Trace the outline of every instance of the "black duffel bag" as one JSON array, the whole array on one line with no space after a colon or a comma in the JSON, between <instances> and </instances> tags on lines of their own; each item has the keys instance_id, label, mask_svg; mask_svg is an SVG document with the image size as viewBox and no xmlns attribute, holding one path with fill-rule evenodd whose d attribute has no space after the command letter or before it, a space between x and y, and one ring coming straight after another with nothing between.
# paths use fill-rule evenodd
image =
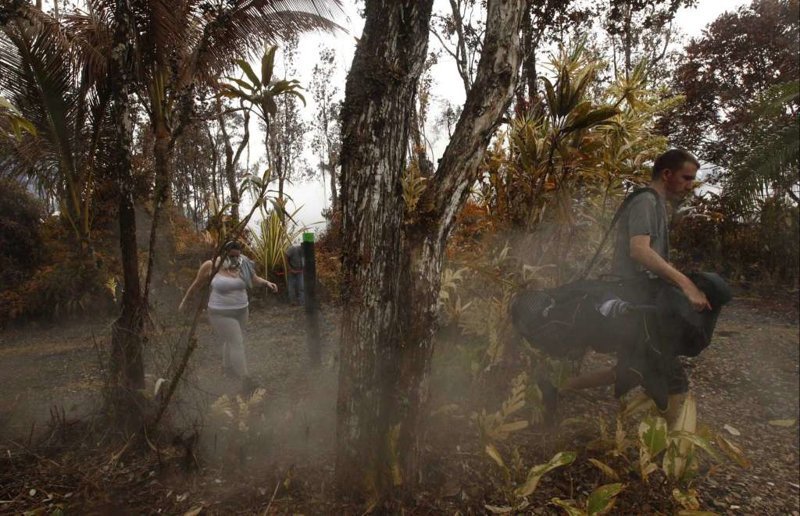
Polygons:
<instances>
[{"instance_id":1,"label":"black duffel bag","mask_svg":"<svg viewBox=\"0 0 800 516\"><path fill-rule=\"evenodd\" d=\"M725 281L715 273L697 273L689 276L708 297L713 310L700 312L695 311L681 291L658 280L581 280L551 289L522 291L512 300L510 311L514 327L534 347L553 357L578 358L589 348L602 353L612 353L628 349L644 339L646 331L645 315L658 322L657 327L648 330L658 332L659 347L670 355L696 356L710 344L720 310L731 298L731 291Z\"/></svg>"}]
</instances>

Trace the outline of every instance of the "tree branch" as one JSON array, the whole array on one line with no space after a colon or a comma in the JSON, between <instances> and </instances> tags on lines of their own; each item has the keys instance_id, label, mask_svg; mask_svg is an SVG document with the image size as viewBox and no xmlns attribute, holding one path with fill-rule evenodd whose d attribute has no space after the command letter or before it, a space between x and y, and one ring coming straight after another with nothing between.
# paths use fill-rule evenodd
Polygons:
<instances>
[{"instance_id":1,"label":"tree branch","mask_svg":"<svg viewBox=\"0 0 800 516\"><path fill-rule=\"evenodd\" d=\"M489 0L488 6L485 40L474 83L468 93L464 108L457 124L452 138L445 151L435 175L419 204L422 210L419 224L436 224L439 238L446 238L458 211L463 204L476 177L476 172L487 146L512 98L518 77L520 60L519 29L525 0Z\"/></svg>"}]
</instances>

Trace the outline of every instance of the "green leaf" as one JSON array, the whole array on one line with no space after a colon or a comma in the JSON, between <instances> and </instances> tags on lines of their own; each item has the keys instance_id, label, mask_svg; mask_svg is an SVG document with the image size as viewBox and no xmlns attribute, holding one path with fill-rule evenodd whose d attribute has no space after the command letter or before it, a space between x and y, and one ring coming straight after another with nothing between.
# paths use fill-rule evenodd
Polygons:
<instances>
[{"instance_id":1,"label":"green leaf","mask_svg":"<svg viewBox=\"0 0 800 516\"><path fill-rule=\"evenodd\" d=\"M539 482L544 475L550 471L557 468L571 463L575 460L576 456L575 452L558 452L548 463L535 466L530 469L526 481L522 486L518 487L515 491L516 496L520 497L524 497L533 493L537 487Z\"/></svg>"},{"instance_id":2,"label":"green leaf","mask_svg":"<svg viewBox=\"0 0 800 516\"><path fill-rule=\"evenodd\" d=\"M256 89L254 85L243 80L236 78L230 77L226 79L233 81L240 86L240 87L248 89L252 91L255 91Z\"/></svg>"},{"instance_id":3,"label":"green leaf","mask_svg":"<svg viewBox=\"0 0 800 516\"><path fill-rule=\"evenodd\" d=\"M708 440L696 434L684 431L674 431L670 433L670 440L689 442L690 443L697 446L702 449L714 459L718 461L720 458Z\"/></svg>"},{"instance_id":4,"label":"green leaf","mask_svg":"<svg viewBox=\"0 0 800 516\"><path fill-rule=\"evenodd\" d=\"M622 483L615 483L601 486L596 489L591 493L587 502L587 514L591 516L604 514L610 510L613 506L615 501L615 497L622 491L623 487Z\"/></svg>"},{"instance_id":5,"label":"green leaf","mask_svg":"<svg viewBox=\"0 0 800 516\"><path fill-rule=\"evenodd\" d=\"M603 123L607 123L607 120L620 113L617 108L606 106L597 109L575 119L572 124L566 127L563 132L566 133L572 132L593 127Z\"/></svg>"},{"instance_id":6,"label":"green leaf","mask_svg":"<svg viewBox=\"0 0 800 516\"><path fill-rule=\"evenodd\" d=\"M276 46L272 46L266 50L262 57L261 66L262 79L265 84L269 84L271 80L273 74L274 66L274 60L277 48Z\"/></svg>"},{"instance_id":7,"label":"green leaf","mask_svg":"<svg viewBox=\"0 0 800 516\"><path fill-rule=\"evenodd\" d=\"M667 448L668 440L668 429L666 421L660 417L648 416L639 425L638 433L640 442L650 457L654 457Z\"/></svg>"},{"instance_id":8,"label":"green leaf","mask_svg":"<svg viewBox=\"0 0 800 516\"><path fill-rule=\"evenodd\" d=\"M254 72L250 64L244 60L240 59L235 60L235 61L250 80L256 89L261 87L261 82L258 77Z\"/></svg>"},{"instance_id":9,"label":"green leaf","mask_svg":"<svg viewBox=\"0 0 800 516\"><path fill-rule=\"evenodd\" d=\"M295 96L299 98L305 107L307 104L306 105L306 101L305 97L298 91L292 90L287 92L287 93Z\"/></svg>"}]
</instances>

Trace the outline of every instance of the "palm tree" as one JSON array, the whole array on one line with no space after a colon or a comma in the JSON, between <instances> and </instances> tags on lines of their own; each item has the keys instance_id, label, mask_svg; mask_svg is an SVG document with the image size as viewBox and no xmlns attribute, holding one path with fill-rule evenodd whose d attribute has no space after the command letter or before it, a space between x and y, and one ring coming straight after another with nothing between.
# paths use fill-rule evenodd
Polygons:
<instances>
[{"instance_id":1,"label":"palm tree","mask_svg":"<svg viewBox=\"0 0 800 516\"><path fill-rule=\"evenodd\" d=\"M274 0L90 0L89 16L113 19L114 38L103 38L103 28L86 22L81 33L85 41L113 42L112 47L104 49L106 55L113 56L115 73L110 74L117 124L117 169L120 176L120 218L123 258L126 281L130 280L137 295L130 295L118 321L118 342L112 342L112 350L119 350L117 356L126 362L116 367L123 372L122 382L128 391L142 383L141 338L143 315L147 307L153 268L161 207L167 199L172 177L171 159L176 140L191 119L195 95L201 88L214 85L219 74L231 67L233 58L246 56L264 43L312 29L334 29L327 5L339 5L337 0L324 2L320 0L296 1L287 4L294 10L286 10L286 2ZM125 229L122 214L130 195L122 188L130 188L130 141L129 124L124 123L129 112L130 91L136 92L149 119L154 138L153 155L155 166L154 212L150 235L150 249L143 291L139 297L138 278L133 276L133 265L136 261L136 249L131 247L136 224L129 209Z\"/></svg>"},{"instance_id":2,"label":"palm tree","mask_svg":"<svg viewBox=\"0 0 800 516\"><path fill-rule=\"evenodd\" d=\"M0 163L7 174L31 176L48 196L57 200L61 214L73 230L76 239L84 250L91 250L91 211L98 152L106 133L107 96L92 70L81 66L67 32L52 18L30 7L22 17L14 18L0 29L0 88L18 108L20 116L27 120L32 130L28 134L3 142L6 150Z\"/></svg>"},{"instance_id":3,"label":"palm tree","mask_svg":"<svg viewBox=\"0 0 800 516\"><path fill-rule=\"evenodd\" d=\"M191 121L195 95L204 88L215 85L219 75L232 67L234 58L249 56L266 43L272 43L311 30L333 30L339 27L332 20L341 9L340 0L297 0L290 2L278 0L129 0L133 26L131 46L134 58L132 79L136 82L134 88L149 119L154 138L153 155L155 178L153 219L150 237L150 250L144 292L145 302L148 297L153 268L155 241L158 230L161 208L168 198L172 179L171 160L177 138ZM111 48L91 45L92 41L108 45L108 25L96 24L97 20L114 19L113 0L90 0L88 12L73 18L73 29L87 45L86 53L93 55L111 55Z\"/></svg>"},{"instance_id":4,"label":"palm tree","mask_svg":"<svg viewBox=\"0 0 800 516\"><path fill-rule=\"evenodd\" d=\"M261 77L258 76L249 64L243 60L236 61L245 76L241 79L230 78L231 83L222 84L222 94L227 97L237 99L247 106L246 110L254 109L256 113L266 127L265 136L265 146L269 159L271 133L270 128L270 123L278 111L277 101L280 97L293 96L299 98L305 105L305 99L300 92L301 88L298 80L277 79L273 78L275 54L278 48L274 46L266 49L261 59ZM285 222L285 209L284 186L286 179L288 166L280 164L276 159L275 171L278 181L278 196L277 201L280 207L279 216L282 222Z\"/></svg>"},{"instance_id":5,"label":"palm tree","mask_svg":"<svg viewBox=\"0 0 800 516\"><path fill-rule=\"evenodd\" d=\"M798 107L800 103L800 80L776 85L766 90L755 106L751 132L745 140L741 142L733 161L730 173L724 179L724 197L735 209L737 213L747 215L756 211L760 201L773 196L786 197L796 204L800 202L800 128L798 124Z\"/></svg>"},{"instance_id":6,"label":"palm tree","mask_svg":"<svg viewBox=\"0 0 800 516\"><path fill-rule=\"evenodd\" d=\"M118 372L120 386L130 391L142 385L141 348L142 323L152 273L160 210L168 195L172 177L171 159L176 140L191 121L195 94L216 83L217 77L232 66L234 57L245 57L268 42L273 42L308 30L336 28L332 11L341 7L337 0L87 0L84 10L74 10L61 16L68 30L38 8L24 3L16 7L0 38L0 86L42 135L38 149L29 142L16 155L17 170L39 170L38 177L49 178L82 242L87 241L90 226L91 182L100 154L107 158L108 171L116 178L125 295L112 340L112 369ZM133 212L132 123L135 112L134 96L148 117L155 140L152 152L155 165L154 213L145 289L140 292ZM105 134L109 136L108 145L100 145Z\"/></svg>"}]
</instances>

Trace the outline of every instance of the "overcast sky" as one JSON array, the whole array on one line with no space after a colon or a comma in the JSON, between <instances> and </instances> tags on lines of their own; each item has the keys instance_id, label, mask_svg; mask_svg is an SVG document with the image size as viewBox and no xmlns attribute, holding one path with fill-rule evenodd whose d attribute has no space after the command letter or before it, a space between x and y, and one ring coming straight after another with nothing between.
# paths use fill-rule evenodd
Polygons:
<instances>
[{"instance_id":1,"label":"overcast sky","mask_svg":"<svg viewBox=\"0 0 800 516\"><path fill-rule=\"evenodd\" d=\"M346 72L349 68L355 48L355 37L360 35L363 28L363 20L358 16L352 0L344 0L347 17L339 22L349 30L349 34L311 34L302 36L298 51L297 77L305 87L311 82L311 72L321 47L331 47L337 52L338 72L335 80L343 96ZM436 154L440 154L446 145L446 135L438 134L433 125L444 99L460 105L465 97L462 83L452 59L444 54L433 70L434 83L432 91L433 100L429 117L430 122L427 132ZM683 45L690 38L700 37L704 28L725 11L734 10L748 2L741 0L699 0L695 8L682 8L677 14L673 26L679 29L685 36L674 44ZM322 185L321 179L292 185L288 190L296 204L301 207L298 219L309 226L322 222L321 210L325 207L329 193ZM307 97L308 104L303 110L303 116L310 121L316 109L310 93ZM435 0L434 11L445 12L449 7L447 0ZM441 48L436 38L430 37L429 50ZM264 153L256 145L251 151L253 160ZM308 155L309 164L319 162L317 157ZM250 142L259 142L261 138L253 138Z\"/></svg>"}]
</instances>

